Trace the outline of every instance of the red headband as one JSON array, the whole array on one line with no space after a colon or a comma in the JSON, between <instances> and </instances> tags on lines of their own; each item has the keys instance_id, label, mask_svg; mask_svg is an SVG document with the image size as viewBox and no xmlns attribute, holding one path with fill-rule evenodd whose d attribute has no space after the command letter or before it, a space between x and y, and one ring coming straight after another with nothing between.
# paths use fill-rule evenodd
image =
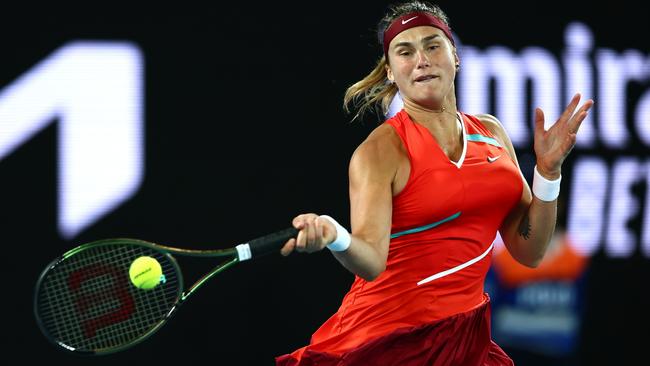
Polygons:
<instances>
[{"instance_id":1,"label":"red headband","mask_svg":"<svg viewBox=\"0 0 650 366\"><path fill-rule=\"evenodd\" d=\"M408 29L418 26L432 26L442 30L449 40L455 46L454 40L451 34L449 27L441 20L435 16L425 12L413 12L404 15L394 20L385 30L383 36L383 47L385 56L387 57L390 42L400 33Z\"/></svg>"}]
</instances>

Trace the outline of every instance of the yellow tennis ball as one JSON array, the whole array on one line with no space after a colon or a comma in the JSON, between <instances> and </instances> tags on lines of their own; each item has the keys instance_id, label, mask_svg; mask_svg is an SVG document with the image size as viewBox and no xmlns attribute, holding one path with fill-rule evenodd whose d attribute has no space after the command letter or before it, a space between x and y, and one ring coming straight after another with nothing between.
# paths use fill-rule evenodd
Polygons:
<instances>
[{"instance_id":1,"label":"yellow tennis ball","mask_svg":"<svg viewBox=\"0 0 650 366\"><path fill-rule=\"evenodd\" d=\"M138 288L146 290L152 289L160 283L162 274L162 269L160 263L155 258L148 256L140 256L132 262L129 271L129 275L132 283Z\"/></svg>"}]
</instances>

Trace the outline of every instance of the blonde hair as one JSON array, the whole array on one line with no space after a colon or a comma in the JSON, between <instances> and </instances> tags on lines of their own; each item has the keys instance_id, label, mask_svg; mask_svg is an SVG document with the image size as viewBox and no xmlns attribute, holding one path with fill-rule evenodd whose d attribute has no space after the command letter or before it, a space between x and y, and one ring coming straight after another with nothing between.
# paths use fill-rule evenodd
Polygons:
<instances>
[{"instance_id":1,"label":"blonde hair","mask_svg":"<svg viewBox=\"0 0 650 366\"><path fill-rule=\"evenodd\" d=\"M386 58L382 56L373 70L364 78L350 86L346 91L343 102L343 108L347 113L351 113L350 104L357 111L352 121L362 116L370 110L374 110L378 114L380 113L385 116L388 112L389 105L396 94L398 90L396 85L387 80L386 67Z\"/></svg>"},{"instance_id":2,"label":"blonde hair","mask_svg":"<svg viewBox=\"0 0 650 366\"><path fill-rule=\"evenodd\" d=\"M351 105L356 111L352 121L363 116L367 112L371 110L384 117L388 114L390 103L399 90L394 83L388 81L386 72L387 62L386 56L382 55L374 69L366 76L352 85L346 90L343 101L343 107L346 113L351 113ZM388 12L379 23L377 31L378 38L380 45L383 41L383 34L387 27L396 19L405 14L416 11L426 12L435 16L444 22L449 27L449 22L445 13L436 5L417 0L413 0L405 3L390 6Z\"/></svg>"}]
</instances>

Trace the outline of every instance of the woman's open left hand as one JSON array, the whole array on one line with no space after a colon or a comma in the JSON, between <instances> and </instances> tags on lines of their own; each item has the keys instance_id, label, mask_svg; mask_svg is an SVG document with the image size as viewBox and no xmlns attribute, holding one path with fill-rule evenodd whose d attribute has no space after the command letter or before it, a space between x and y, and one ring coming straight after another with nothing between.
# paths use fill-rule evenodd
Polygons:
<instances>
[{"instance_id":1,"label":"woman's open left hand","mask_svg":"<svg viewBox=\"0 0 650 366\"><path fill-rule=\"evenodd\" d=\"M572 99L560 117L553 126L546 130L544 128L544 113L540 108L536 108L535 113L535 122L534 149L536 156L537 164L537 168L541 175L549 179L556 179L560 176L562 163L574 147L576 140L577 133L582 122L586 117L590 108L594 105L594 101L589 99L576 111L578 105L581 97L578 92Z\"/></svg>"}]
</instances>

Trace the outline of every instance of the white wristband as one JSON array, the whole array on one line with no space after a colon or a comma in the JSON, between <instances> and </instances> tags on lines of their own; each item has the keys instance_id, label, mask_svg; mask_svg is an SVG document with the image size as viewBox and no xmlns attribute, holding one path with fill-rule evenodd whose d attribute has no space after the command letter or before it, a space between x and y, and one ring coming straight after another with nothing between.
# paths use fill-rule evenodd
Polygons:
<instances>
[{"instance_id":1,"label":"white wristband","mask_svg":"<svg viewBox=\"0 0 650 366\"><path fill-rule=\"evenodd\" d=\"M350 233L335 220L331 217L326 215L320 215L319 218L324 218L330 221L336 228L337 235L335 240L331 243L327 245L327 248L331 250L331 251L340 252L347 250L349 248L351 241L351 237Z\"/></svg>"},{"instance_id":2,"label":"white wristband","mask_svg":"<svg viewBox=\"0 0 650 366\"><path fill-rule=\"evenodd\" d=\"M533 194L539 199L546 202L550 202L555 200L559 196L560 188L561 176L558 178L552 181L545 178L539 173L535 165L534 170L533 186L532 188Z\"/></svg>"}]
</instances>

